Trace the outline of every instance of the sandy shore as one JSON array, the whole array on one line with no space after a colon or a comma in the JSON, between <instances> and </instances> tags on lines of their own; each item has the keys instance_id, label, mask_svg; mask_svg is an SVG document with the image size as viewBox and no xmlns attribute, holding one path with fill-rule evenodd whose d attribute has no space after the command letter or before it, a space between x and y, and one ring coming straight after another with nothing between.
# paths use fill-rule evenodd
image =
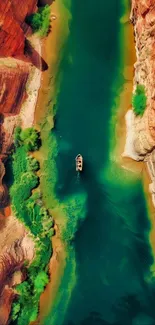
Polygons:
<instances>
[{"instance_id":1,"label":"sandy shore","mask_svg":"<svg viewBox=\"0 0 155 325\"><path fill-rule=\"evenodd\" d=\"M134 39L134 34L133 27L129 20L129 13L121 18L121 22L123 25L121 39L121 57L123 57L123 71L121 70L120 72L123 78L123 83L121 91L115 100L113 111L114 111L113 115L112 126L115 130L115 138L114 143L112 142L112 146L111 150L112 152L111 159L117 162L122 168L127 169L137 174L141 173L144 167L142 162L138 162L133 160L130 155L127 155L125 151L130 151L130 154L135 157L135 152L133 151L132 144L129 136L127 140L127 126L126 121L128 124L128 129L130 133L130 127L132 114L127 112L131 112L131 101L133 86L134 68L134 64L136 61L136 55ZM123 51L122 48L122 41L123 43ZM130 42L127 41L130 39Z\"/></svg>"},{"instance_id":2,"label":"sandy shore","mask_svg":"<svg viewBox=\"0 0 155 325\"><path fill-rule=\"evenodd\" d=\"M42 71L38 69L34 65L30 71L30 73L29 78L27 83L26 86L27 97L22 106L19 117L21 121L21 124L23 128L31 127L33 125L34 121L34 117L38 96L39 91L41 84L41 79ZM31 43L33 47L40 56L41 58L41 39L35 35L32 35L29 40Z\"/></svg>"},{"instance_id":3,"label":"sandy shore","mask_svg":"<svg viewBox=\"0 0 155 325\"><path fill-rule=\"evenodd\" d=\"M141 159L140 157L136 152L134 147L135 131L134 126L135 116L133 110L129 109L125 116L126 128L126 139L124 151L122 155L122 157L127 157L137 161L143 160L143 156Z\"/></svg>"}]
</instances>

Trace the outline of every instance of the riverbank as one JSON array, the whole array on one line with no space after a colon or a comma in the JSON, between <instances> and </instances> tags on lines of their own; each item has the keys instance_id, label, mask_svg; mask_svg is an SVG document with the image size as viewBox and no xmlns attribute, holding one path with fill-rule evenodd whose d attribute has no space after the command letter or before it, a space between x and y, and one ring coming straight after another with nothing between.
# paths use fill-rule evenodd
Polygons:
<instances>
[{"instance_id":1,"label":"riverbank","mask_svg":"<svg viewBox=\"0 0 155 325\"><path fill-rule=\"evenodd\" d=\"M123 145L121 149L123 153L122 157L125 162L128 161L130 165L126 165L127 169L132 170L134 173L136 170L142 180L147 203L148 213L148 217L151 223L151 227L149 239L152 250L152 253L155 260L155 209L154 211L155 203L155 191L154 184L155 178L154 155L154 150L150 153L154 145L154 141L148 129L148 123L152 124L151 120L152 120L150 103L151 103L150 97L150 90L147 85L149 72L145 77L144 71L146 67L144 58L145 52L145 42L148 40L145 36L145 26L143 26L144 20L142 23L141 30L136 27L140 25L135 25L136 19L141 17L140 7L136 6L136 1L133 1L131 10L130 19L135 20L134 27L131 27L132 35L130 35L130 39L132 39L132 52L134 52L134 59L131 63L132 73L132 77L130 91L130 97L127 101L129 104L125 116L125 121L122 121L125 131L125 135ZM148 92L148 97L150 101L148 101L147 109L143 117L136 117L133 112L132 108L131 99L133 91L135 87L137 81L142 84L144 83ZM138 17L135 17L133 10L134 6L138 11ZM150 59L146 53L146 60L148 60L148 67L152 64ZM139 41L141 38L141 44L144 44L144 49L140 47ZM141 33L143 29L143 34L139 36L139 32ZM149 18L147 18L147 23L149 23ZM151 117L147 116L149 111L150 116ZM144 70L143 67L143 62L144 64ZM150 42L149 46L152 44ZM141 57L143 58L141 61ZM149 14L149 7L148 12Z\"/></svg>"},{"instance_id":2,"label":"riverbank","mask_svg":"<svg viewBox=\"0 0 155 325\"><path fill-rule=\"evenodd\" d=\"M40 163L40 176L44 171L44 163L48 156L49 150L46 139L48 139L50 132L54 125L54 105L56 104L57 94L59 90L60 78L59 71L59 67L62 57L64 44L69 32L68 23L70 16L69 11L61 1L57 0L51 4L52 27L51 31L48 36L43 42L42 56L48 66L48 70L43 73L41 80L41 84L35 112L35 120L34 118L35 127L41 132L42 146L40 151L36 153L36 157ZM58 214L51 209L50 212L54 218L55 222L55 235L52 239L52 243L53 253L50 262L49 267L50 281L40 299L39 317L35 324L41 324L48 313L51 307L57 292L61 279L65 265L66 254L65 247L60 235L61 221L57 224ZM43 195L43 201L44 199L44 185L41 177L41 182L40 184ZM51 192L51 202L53 199ZM53 174L53 180L55 177ZM48 184L46 184L47 188Z\"/></svg>"},{"instance_id":3,"label":"riverbank","mask_svg":"<svg viewBox=\"0 0 155 325\"><path fill-rule=\"evenodd\" d=\"M26 85L26 89L27 97L22 106L21 109L19 117L20 121L21 119L21 124L22 128L32 127L34 123L34 119L37 101L41 85L41 76L42 78L41 64L42 48L43 50L42 42L43 42L40 37L34 34L28 39L30 41L31 45L35 51L36 51L40 61L39 67L32 66L30 72L30 73L27 84Z\"/></svg>"},{"instance_id":4,"label":"riverbank","mask_svg":"<svg viewBox=\"0 0 155 325\"><path fill-rule=\"evenodd\" d=\"M127 135L127 127L125 121L127 115L131 108L131 101L133 86L134 68L134 64L136 61L136 55L134 37L134 32L133 27L130 21L130 7L128 1L126 1L125 6L125 14L122 16L120 21L122 25L120 35L120 41L121 63L121 69L122 69L120 90L119 95L116 96L114 106L112 107L112 111L111 128L115 127L115 136L113 135L111 142L111 159L117 163L124 168L129 170L138 175L142 172L143 164L138 162L134 161L124 153L125 144L130 145L131 140ZM114 85L114 91L117 87L117 81ZM127 125L131 133L130 125ZM128 40L130 39L130 45ZM121 47L123 42L123 48ZM135 151L133 154L135 155Z\"/></svg>"}]
</instances>

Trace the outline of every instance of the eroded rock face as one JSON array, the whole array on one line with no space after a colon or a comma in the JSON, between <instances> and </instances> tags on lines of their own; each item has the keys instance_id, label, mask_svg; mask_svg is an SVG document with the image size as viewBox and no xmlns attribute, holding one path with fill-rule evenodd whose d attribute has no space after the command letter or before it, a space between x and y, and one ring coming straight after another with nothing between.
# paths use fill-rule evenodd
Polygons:
<instances>
[{"instance_id":1,"label":"eroded rock face","mask_svg":"<svg viewBox=\"0 0 155 325\"><path fill-rule=\"evenodd\" d=\"M25 18L37 10L37 0L4 0L0 2L0 207L6 206L7 202L7 190L3 182L3 178L5 169L4 164L11 148L13 139L12 138L13 133L22 104L26 97L26 83L27 83L31 67L30 60L25 56L24 51L26 41L26 37L30 28L25 22Z\"/></svg>"},{"instance_id":2,"label":"eroded rock face","mask_svg":"<svg viewBox=\"0 0 155 325\"><path fill-rule=\"evenodd\" d=\"M0 216L0 227L1 231L0 242L0 325L5 325L7 324L11 308L11 304L15 296L14 287L18 284L24 281L25 275L21 270L25 261L31 262L34 256L34 244L31 237L26 231L24 227L17 219L12 216L8 216L5 220L3 216Z\"/></svg>"},{"instance_id":3,"label":"eroded rock face","mask_svg":"<svg viewBox=\"0 0 155 325\"><path fill-rule=\"evenodd\" d=\"M0 61L0 114L7 115L14 115L18 114L22 103L26 95L26 84L29 74L29 64L25 63L22 63L22 61L12 60L10 64L11 64L11 69L8 63L8 66L7 64L7 60Z\"/></svg>"},{"instance_id":4,"label":"eroded rock face","mask_svg":"<svg viewBox=\"0 0 155 325\"><path fill-rule=\"evenodd\" d=\"M36 11L37 0L4 0L0 2L0 57L18 56L22 56L24 54L25 38L25 34L29 27L25 24L25 20L26 16Z\"/></svg>"},{"instance_id":5,"label":"eroded rock face","mask_svg":"<svg viewBox=\"0 0 155 325\"><path fill-rule=\"evenodd\" d=\"M37 0L0 0L0 208L7 207L8 192L3 180L5 173L5 162L10 152L13 140L13 132L16 125L21 107L26 95L26 85L31 67L31 65L24 55L25 41L27 35L29 31L29 27L25 22L25 17L36 11L37 7ZM24 280L23 265L25 261L31 262L34 256L34 244L32 239L22 224L17 219L12 216L3 216L0 212L0 325L6 325L8 322L12 302L15 296L14 286Z\"/></svg>"},{"instance_id":6,"label":"eroded rock face","mask_svg":"<svg viewBox=\"0 0 155 325\"><path fill-rule=\"evenodd\" d=\"M135 160L143 160L146 155L154 148L155 144L155 0L132 0L131 20L134 26L136 47L137 61L134 66L135 70L134 85L141 84L145 86L146 93L147 97L147 106L144 114L142 118L138 117L131 118L133 119L132 127L132 134L134 134L131 146L133 146L136 153L140 158ZM126 155L130 156L130 148L125 148ZM131 114L127 116L130 118Z\"/></svg>"}]
</instances>

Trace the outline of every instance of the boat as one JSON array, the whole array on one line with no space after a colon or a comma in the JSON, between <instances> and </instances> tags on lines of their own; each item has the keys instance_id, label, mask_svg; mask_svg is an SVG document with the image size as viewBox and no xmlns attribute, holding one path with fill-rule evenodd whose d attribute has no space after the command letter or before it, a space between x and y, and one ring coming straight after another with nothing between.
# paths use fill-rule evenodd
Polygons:
<instances>
[{"instance_id":1,"label":"boat","mask_svg":"<svg viewBox=\"0 0 155 325\"><path fill-rule=\"evenodd\" d=\"M75 159L76 163L76 171L80 171L81 172L83 168L83 158L81 154L78 154Z\"/></svg>"}]
</instances>

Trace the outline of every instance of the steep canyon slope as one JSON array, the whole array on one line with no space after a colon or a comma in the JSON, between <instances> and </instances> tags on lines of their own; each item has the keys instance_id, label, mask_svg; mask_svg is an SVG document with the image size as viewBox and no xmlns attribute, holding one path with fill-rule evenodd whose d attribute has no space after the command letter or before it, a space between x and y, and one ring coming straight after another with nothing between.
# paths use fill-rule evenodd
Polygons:
<instances>
[{"instance_id":1,"label":"steep canyon slope","mask_svg":"<svg viewBox=\"0 0 155 325\"><path fill-rule=\"evenodd\" d=\"M22 104L26 97L26 86L32 66L32 64L25 54L25 41L27 36L31 34L31 29L25 22L26 17L37 10L37 0L4 0L0 2L0 205L1 209L0 218L0 301L0 325L7 324L13 297L14 299L15 294L13 289L15 284L19 283L24 279L24 274L20 271L24 264L25 260L31 261L34 254L34 245L32 240L28 233L25 229L23 225L12 216L4 216L2 208L6 207L8 203L7 189L3 181L3 178L5 174L5 163L10 152L10 149L12 145L12 134L18 118Z\"/></svg>"},{"instance_id":2,"label":"steep canyon slope","mask_svg":"<svg viewBox=\"0 0 155 325\"><path fill-rule=\"evenodd\" d=\"M134 84L133 91L135 91L137 84L144 85L147 99L146 109L143 116L136 116L133 111L133 109L129 110L126 115L127 135L123 156L131 158L138 161L144 160L146 163L148 168L152 183L150 186L150 192L151 190L154 206L155 204L155 150L154 152L155 144L155 0L132 0L132 3L130 19L134 27L135 43L137 60L134 66Z\"/></svg>"},{"instance_id":3,"label":"steep canyon slope","mask_svg":"<svg viewBox=\"0 0 155 325\"><path fill-rule=\"evenodd\" d=\"M127 119L127 125L129 126L128 139L125 150L125 155L137 160L143 160L148 152L152 150L155 144L155 82L154 84L155 76L155 0L132 0L132 6L130 19L134 26L136 49L137 61L134 66L135 70L134 83L134 89L138 83L139 84L144 85L146 91L147 99L147 106L143 117L135 116L132 111L128 111L126 119Z\"/></svg>"}]
</instances>

